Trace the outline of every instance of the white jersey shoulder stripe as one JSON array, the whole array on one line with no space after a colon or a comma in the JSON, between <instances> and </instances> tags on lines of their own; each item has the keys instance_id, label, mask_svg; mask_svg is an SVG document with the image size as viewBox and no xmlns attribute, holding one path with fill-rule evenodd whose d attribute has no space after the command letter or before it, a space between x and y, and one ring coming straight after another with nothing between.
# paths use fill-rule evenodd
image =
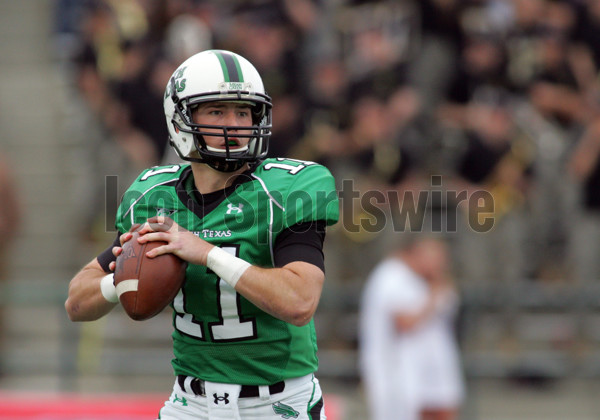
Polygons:
<instances>
[{"instance_id":1,"label":"white jersey shoulder stripe","mask_svg":"<svg viewBox=\"0 0 600 420\"><path fill-rule=\"evenodd\" d=\"M285 207L284 209L283 205L276 201L269 191L264 181L259 177L255 174L252 174L252 177L258 180L260 183L263 189L267 194L272 202L274 202L281 210L285 212Z\"/></svg>"},{"instance_id":2,"label":"white jersey shoulder stripe","mask_svg":"<svg viewBox=\"0 0 600 420\"><path fill-rule=\"evenodd\" d=\"M131 211L131 222L133 225L134 221L133 214L132 210L135 205L149 192L155 188L166 184L177 182L180 178L174 178L154 185L149 188L142 193L130 206L127 211L123 214L123 218L127 217L127 216Z\"/></svg>"}]
</instances>

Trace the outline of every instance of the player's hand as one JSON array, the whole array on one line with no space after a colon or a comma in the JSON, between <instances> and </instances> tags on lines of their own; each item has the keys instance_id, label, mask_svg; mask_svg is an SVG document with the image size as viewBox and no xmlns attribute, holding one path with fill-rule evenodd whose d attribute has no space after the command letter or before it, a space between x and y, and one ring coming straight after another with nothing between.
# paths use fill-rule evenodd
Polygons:
<instances>
[{"instance_id":1,"label":"player's hand","mask_svg":"<svg viewBox=\"0 0 600 420\"><path fill-rule=\"evenodd\" d=\"M119 239L121 246L116 246L112 248L112 252L115 257L118 257L122 252L122 247L125 242L129 241L132 237L134 232L142 226L138 223L137 223L132 226L128 232L126 232L119 237ZM114 272L116 265L116 261L112 261L109 265L109 269Z\"/></svg>"},{"instance_id":2,"label":"player's hand","mask_svg":"<svg viewBox=\"0 0 600 420\"><path fill-rule=\"evenodd\" d=\"M157 247L147 252L146 255L151 258L167 253L172 253L184 260L190 263L200 265L206 265L206 257L208 253L214 246L200 238L193 233L180 226L170 218L162 216L157 216L151 218L140 228L138 242L143 243L150 241L164 241L168 244Z\"/></svg>"}]
</instances>

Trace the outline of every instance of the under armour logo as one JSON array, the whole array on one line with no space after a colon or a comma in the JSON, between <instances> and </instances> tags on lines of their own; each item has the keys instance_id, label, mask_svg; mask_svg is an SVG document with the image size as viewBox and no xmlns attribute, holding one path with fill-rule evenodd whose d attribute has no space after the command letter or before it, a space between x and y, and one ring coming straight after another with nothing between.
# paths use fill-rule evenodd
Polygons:
<instances>
[{"instance_id":1,"label":"under armour logo","mask_svg":"<svg viewBox=\"0 0 600 420\"><path fill-rule=\"evenodd\" d=\"M238 214L242 213L243 205L244 204L239 203L236 207L234 204L230 203L229 202L227 206L228 210L227 209L226 214L234 214L232 213Z\"/></svg>"},{"instance_id":2,"label":"under armour logo","mask_svg":"<svg viewBox=\"0 0 600 420\"><path fill-rule=\"evenodd\" d=\"M213 394L214 400L214 404L218 405L219 403L219 402L223 401L225 405L226 404L229 404L229 400L228 398L229 394L227 393L224 394L224 396L220 396L215 393Z\"/></svg>"},{"instance_id":3,"label":"under armour logo","mask_svg":"<svg viewBox=\"0 0 600 420\"><path fill-rule=\"evenodd\" d=\"M156 208L156 215L158 216L169 217L171 216L179 210L174 209L158 208Z\"/></svg>"}]
</instances>

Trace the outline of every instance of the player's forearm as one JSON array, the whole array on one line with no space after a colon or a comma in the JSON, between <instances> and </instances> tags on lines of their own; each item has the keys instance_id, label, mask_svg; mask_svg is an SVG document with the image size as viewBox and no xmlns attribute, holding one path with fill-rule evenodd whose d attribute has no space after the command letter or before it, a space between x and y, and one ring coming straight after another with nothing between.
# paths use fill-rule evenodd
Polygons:
<instances>
[{"instance_id":1,"label":"player's forearm","mask_svg":"<svg viewBox=\"0 0 600 420\"><path fill-rule=\"evenodd\" d=\"M68 297L65 303L65 309L71 321L92 321L100 318L108 313L116 305L107 301L101 293L100 283L105 274L102 270L90 263L74 276L69 285Z\"/></svg>"},{"instance_id":2,"label":"player's forearm","mask_svg":"<svg viewBox=\"0 0 600 420\"><path fill-rule=\"evenodd\" d=\"M398 331L403 332L407 332L419 327L435 313L436 305L435 296L431 295L430 296L424 306L416 313L409 313L401 312L394 314L394 323Z\"/></svg>"},{"instance_id":3,"label":"player's forearm","mask_svg":"<svg viewBox=\"0 0 600 420\"><path fill-rule=\"evenodd\" d=\"M310 264L302 262L295 262L287 265L283 268L274 268L266 269L253 266L245 271L236 286L236 290L262 310L277 318L297 326L306 325L312 318L317 308L321 293L324 279L324 274L320 269Z\"/></svg>"}]
</instances>

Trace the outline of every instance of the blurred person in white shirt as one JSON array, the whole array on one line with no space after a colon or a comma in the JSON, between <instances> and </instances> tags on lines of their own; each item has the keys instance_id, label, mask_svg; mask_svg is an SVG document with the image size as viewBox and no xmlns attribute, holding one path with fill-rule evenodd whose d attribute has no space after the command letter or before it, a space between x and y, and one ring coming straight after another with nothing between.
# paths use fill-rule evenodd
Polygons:
<instances>
[{"instance_id":1,"label":"blurred person in white shirt","mask_svg":"<svg viewBox=\"0 0 600 420\"><path fill-rule=\"evenodd\" d=\"M449 252L446 244L441 240L430 237L420 237L395 250L378 264L369 276L362 296L360 322L360 353L361 371L372 420L452 420L457 418L464 396L464 384L458 348L454 332L454 321L459 303L457 294L449 276Z\"/></svg>"}]
</instances>

